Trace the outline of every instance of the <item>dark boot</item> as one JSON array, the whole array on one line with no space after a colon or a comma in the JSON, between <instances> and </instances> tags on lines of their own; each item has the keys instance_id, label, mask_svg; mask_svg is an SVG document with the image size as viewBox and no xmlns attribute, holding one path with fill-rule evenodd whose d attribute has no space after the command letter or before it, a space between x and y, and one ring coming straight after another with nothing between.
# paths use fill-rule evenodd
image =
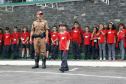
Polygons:
<instances>
[{"instance_id":1,"label":"dark boot","mask_svg":"<svg viewBox=\"0 0 126 84\"><path fill-rule=\"evenodd\" d=\"M42 59L42 69L45 69L46 67L46 56L43 56Z\"/></svg>"},{"instance_id":2,"label":"dark boot","mask_svg":"<svg viewBox=\"0 0 126 84\"><path fill-rule=\"evenodd\" d=\"M32 68L32 69L39 68L39 64L38 66L39 60L39 56L35 56L35 64Z\"/></svg>"}]
</instances>

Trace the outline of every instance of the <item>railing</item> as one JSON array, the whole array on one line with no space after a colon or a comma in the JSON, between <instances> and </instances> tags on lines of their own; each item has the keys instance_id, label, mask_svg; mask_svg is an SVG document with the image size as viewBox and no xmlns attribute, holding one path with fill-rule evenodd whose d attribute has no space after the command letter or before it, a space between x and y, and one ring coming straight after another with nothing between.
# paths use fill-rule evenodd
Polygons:
<instances>
[{"instance_id":1,"label":"railing","mask_svg":"<svg viewBox=\"0 0 126 84\"><path fill-rule=\"evenodd\" d=\"M57 0L0 0L0 4L4 4L13 3L26 2L32 2L45 1L50 1L48 2L53 1L59 1ZM65 1L63 0L58 0L61 1ZM68 0L66 0L66 1L67 1Z\"/></svg>"},{"instance_id":2,"label":"railing","mask_svg":"<svg viewBox=\"0 0 126 84\"><path fill-rule=\"evenodd\" d=\"M109 5L109 0L100 0L103 2Z\"/></svg>"}]
</instances>

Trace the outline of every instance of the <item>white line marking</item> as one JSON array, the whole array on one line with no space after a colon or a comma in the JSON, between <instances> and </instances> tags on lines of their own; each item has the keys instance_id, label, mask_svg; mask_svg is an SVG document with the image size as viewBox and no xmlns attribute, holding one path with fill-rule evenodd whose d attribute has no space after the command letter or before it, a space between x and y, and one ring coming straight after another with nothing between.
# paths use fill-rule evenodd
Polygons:
<instances>
[{"instance_id":1,"label":"white line marking","mask_svg":"<svg viewBox=\"0 0 126 84\"><path fill-rule=\"evenodd\" d=\"M44 74L48 74L61 75L74 76L80 76L87 77L91 77L104 78L117 79L126 79L126 77L123 77L119 76L121 77L117 76L105 76L93 75L81 74L77 74L67 73L63 73L49 72L41 72L27 71L0 71L0 73L33 73Z\"/></svg>"},{"instance_id":2,"label":"white line marking","mask_svg":"<svg viewBox=\"0 0 126 84\"><path fill-rule=\"evenodd\" d=\"M68 71L74 71L78 69L79 68L75 68L71 70Z\"/></svg>"}]
</instances>

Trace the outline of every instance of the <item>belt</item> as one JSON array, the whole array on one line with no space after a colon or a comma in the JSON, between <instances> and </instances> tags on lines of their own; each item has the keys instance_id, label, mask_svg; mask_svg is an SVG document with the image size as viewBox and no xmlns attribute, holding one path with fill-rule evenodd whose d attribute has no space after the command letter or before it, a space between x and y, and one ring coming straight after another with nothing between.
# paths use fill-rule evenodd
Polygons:
<instances>
[{"instance_id":1,"label":"belt","mask_svg":"<svg viewBox=\"0 0 126 84\"><path fill-rule=\"evenodd\" d=\"M32 36L33 40L34 38L38 38L39 37L43 38L47 35L44 33L42 34L38 34L40 35L33 34Z\"/></svg>"}]
</instances>

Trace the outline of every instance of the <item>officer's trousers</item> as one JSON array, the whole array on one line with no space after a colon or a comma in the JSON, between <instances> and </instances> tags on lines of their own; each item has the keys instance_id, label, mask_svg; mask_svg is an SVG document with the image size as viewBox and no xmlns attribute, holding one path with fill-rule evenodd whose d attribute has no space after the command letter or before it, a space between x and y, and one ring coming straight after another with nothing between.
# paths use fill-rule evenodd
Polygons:
<instances>
[{"instance_id":1,"label":"officer's trousers","mask_svg":"<svg viewBox=\"0 0 126 84\"><path fill-rule=\"evenodd\" d=\"M34 38L34 46L35 52L35 56L40 56L40 52L42 55L42 56L46 56L46 47L45 38L43 38L37 37L39 38Z\"/></svg>"}]
</instances>

